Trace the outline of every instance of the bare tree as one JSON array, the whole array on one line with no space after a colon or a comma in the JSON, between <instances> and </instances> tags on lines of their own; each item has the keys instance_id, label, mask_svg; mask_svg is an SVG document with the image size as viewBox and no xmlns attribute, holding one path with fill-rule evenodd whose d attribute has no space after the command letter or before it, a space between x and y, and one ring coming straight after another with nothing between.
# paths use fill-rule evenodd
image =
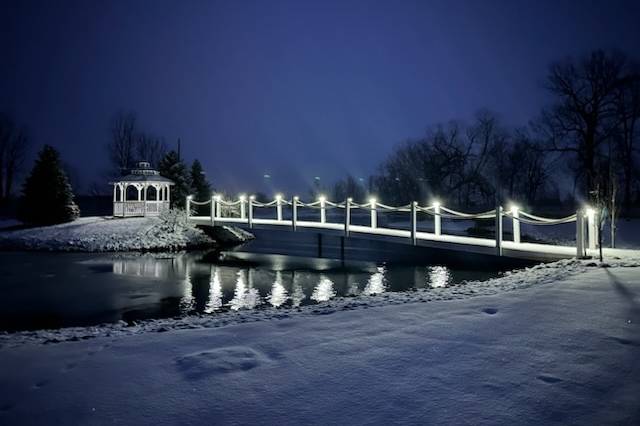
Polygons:
<instances>
[{"instance_id":1,"label":"bare tree","mask_svg":"<svg viewBox=\"0 0 640 426\"><path fill-rule=\"evenodd\" d=\"M352 176L349 175L343 180L336 182L333 188L333 199L339 201L345 200L350 197L357 202L363 203L366 202L366 188Z\"/></svg>"},{"instance_id":2,"label":"bare tree","mask_svg":"<svg viewBox=\"0 0 640 426\"><path fill-rule=\"evenodd\" d=\"M135 153L136 135L136 117L134 113L119 112L114 117L111 122L109 130L110 138L107 147L110 158L114 169L114 173L119 175L124 173L133 166Z\"/></svg>"},{"instance_id":3,"label":"bare tree","mask_svg":"<svg viewBox=\"0 0 640 426\"><path fill-rule=\"evenodd\" d=\"M2 115L0 118L0 202L4 202L11 197L13 191L13 187L19 173L23 170L27 153L28 145L28 138L25 128L17 128L13 122L9 117Z\"/></svg>"},{"instance_id":4,"label":"bare tree","mask_svg":"<svg viewBox=\"0 0 640 426\"><path fill-rule=\"evenodd\" d=\"M548 76L548 89L556 98L556 103L551 107L543 111L542 121L550 144L550 150L573 155L577 163L575 170L577 178L583 182L583 191L588 194L595 186L597 162L602 147L606 140L611 137L617 128L616 94L624 75L628 60L622 53L608 53L598 50L578 61L571 59L551 65Z\"/></svg>"},{"instance_id":5,"label":"bare tree","mask_svg":"<svg viewBox=\"0 0 640 426\"><path fill-rule=\"evenodd\" d=\"M10 141L6 149L4 164L5 182L3 194L4 199L10 198L13 192L13 187L18 174L24 169L28 146L28 140L25 129L21 128Z\"/></svg>"},{"instance_id":6,"label":"bare tree","mask_svg":"<svg viewBox=\"0 0 640 426\"><path fill-rule=\"evenodd\" d=\"M150 162L152 165L157 166L162 158L167 154L168 150L166 143L162 139L146 133L138 133L135 139L135 154L137 160Z\"/></svg>"},{"instance_id":7,"label":"bare tree","mask_svg":"<svg viewBox=\"0 0 640 426\"><path fill-rule=\"evenodd\" d=\"M616 113L618 124L618 130L616 133L616 158L622 169L622 191L624 207L627 214L629 213L631 207L633 182L635 178L634 173L635 169L637 145L639 136L638 127L638 121L640 118L640 71L638 66L634 64L630 66L630 71L628 75L622 79L615 92Z\"/></svg>"}]
</instances>

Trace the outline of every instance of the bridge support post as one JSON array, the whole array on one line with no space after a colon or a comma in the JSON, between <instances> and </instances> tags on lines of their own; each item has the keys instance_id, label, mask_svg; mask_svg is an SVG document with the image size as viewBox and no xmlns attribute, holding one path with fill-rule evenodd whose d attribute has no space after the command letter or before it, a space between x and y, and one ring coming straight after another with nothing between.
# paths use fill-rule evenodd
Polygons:
<instances>
[{"instance_id":1,"label":"bridge support post","mask_svg":"<svg viewBox=\"0 0 640 426\"><path fill-rule=\"evenodd\" d=\"M585 225L584 221L585 215L584 211L579 210L576 214L576 249L577 251L576 256L578 259L586 257L585 246Z\"/></svg>"},{"instance_id":2,"label":"bridge support post","mask_svg":"<svg viewBox=\"0 0 640 426\"><path fill-rule=\"evenodd\" d=\"M221 205L220 200L221 202L221 197L220 195L216 195L215 197L214 195L215 207L215 215L216 219L222 218L221 217Z\"/></svg>"},{"instance_id":3,"label":"bridge support post","mask_svg":"<svg viewBox=\"0 0 640 426\"><path fill-rule=\"evenodd\" d=\"M282 197L279 193L277 196L276 194L276 207L277 217L277 221L282 221L283 218L282 213Z\"/></svg>"},{"instance_id":4,"label":"bridge support post","mask_svg":"<svg viewBox=\"0 0 640 426\"><path fill-rule=\"evenodd\" d=\"M340 249L341 261L343 261L344 263L345 257L345 239L346 238L342 237L340 239Z\"/></svg>"},{"instance_id":5,"label":"bridge support post","mask_svg":"<svg viewBox=\"0 0 640 426\"><path fill-rule=\"evenodd\" d=\"M215 226L215 218L216 214L215 209L215 200L213 196L212 196L210 200L210 222L212 227Z\"/></svg>"},{"instance_id":6,"label":"bridge support post","mask_svg":"<svg viewBox=\"0 0 640 426\"><path fill-rule=\"evenodd\" d=\"M292 228L294 232L297 230L297 206L299 198L298 196L294 196L292 200Z\"/></svg>"},{"instance_id":7,"label":"bridge support post","mask_svg":"<svg viewBox=\"0 0 640 426\"><path fill-rule=\"evenodd\" d=\"M189 194L186 198L185 206L187 218L191 216L191 202L192 196L190 195Z\"/></svg>"},{"instance_id":8,"label":"bridge support post","mask_svg":"<svg viewBox=\"0 0 640 426\"><path fill-rule=\"evenodd\" d=\"M597 247L598 235L597 214L595 210L589 207L586 212L587 214L587 219L588 241L588 248L591 250L595 250Z\"/></svg>"},{"instance_id":9,"label":"bridge support post","mask_svg":"<svg viewBox=\"0 0 640 426\"><path fill-rule=\"evenodd\" d=\"M512 220L512 225L513 241L516 243L520 243L521 241L520 223L519 218L519 211L518 207L514 206L511 208Z\"/></svg>"},{"instance_id":10,"label":"bridge support post","mask_svg":"<svg viewBox=\"0 0 640 426\"><path fill-rule=\"evenodd\" d=\"M374 229L377 227L377 213L376 202L377 202L375 198L370 199L370 206L371 212L370 210L371 216L371 228Z\"/></svg>"},{"instance_id":11,"label":"bridge support post","mask_svg":"<svg viewBox=\"0 0 640 426\"><path fill-rule=\"evenodd\" d=\"M240 218L242 219L246 219L246 200L245 196L241 196L239 197L240 209Z\"/></svg>"},{"instance_id":12,"label":"bridge support post","mask_svg":"<svg viewBox=\"0 0 640 426\"><path fill-rule=\"evenodd\" d=\"M249 198L248 207L248 224L250 229L253 228L253 204L254 196L250 196Z\"/></svg>"},{"instance_id":13,"label":"bridge support post","mask_svg":"<svg viewBox=\"0 0 640 426\"><path fill-rule=\"evenodd\" d=\"M414 246L417 245L417 202L413 201L411 204L411 241Z\"/></svg>"},{"instance_id":14,"label":"bridge support post","mask_svg":"<svg viewBox=\"0 0 640 426\"><path fill-rule=\"evenodd\" d=\"M502 226L502 219L503 213L502 206L496 206L496 212L495 227L496 249L496 256L502 256L503 252L502 247L502 235L503 231Z\"/></svg>"},{"instance_id":15,"label":"bridge support post","mask_svg":"<svg viewBox=\"0 0 640 426\"><path fill-rule=\"evenodd\" d=\"M350 214L352 198L347 198L345 202L345 211L344 232L344 236L347 237L349 236L350 218Z\"/></svg>"},{"instance_id":16,"label":"bridge support post","mask_svg":"<svg viewBox=\"0 0 640 426\"><path fill-rule=\"evenodd\" d=\"M325 202L326 200L324 196L322 196L319 198L320 206L320 221L323 225L326 221L326 213Z\"/></svg>"},{"instance_id":17,"label":"bridge support post","mask_svg":"<svg viewBox=\"0 0 640 426\"><path fill-rule=\"evenodd\" d=\"M433 204L434 208L434 232L436 236L440 236L441 234L441 221L440 204L441 203L437 202Z\"/></svg>"}]
</instances>

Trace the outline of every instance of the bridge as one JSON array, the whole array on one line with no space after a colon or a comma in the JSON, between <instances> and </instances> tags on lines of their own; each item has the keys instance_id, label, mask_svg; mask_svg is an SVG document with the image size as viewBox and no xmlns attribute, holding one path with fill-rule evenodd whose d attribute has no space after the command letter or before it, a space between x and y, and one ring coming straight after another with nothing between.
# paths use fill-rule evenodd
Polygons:
<instances>
[{"instance_id":1,"label":"bridge","mask_svg":"<svg viewBox=\"0 0 640 426\"><path fill-rule=\"evenodd\" d=\"M465 213L448 208L437 202L423 207L416 202L396 207L383 204L373 198L363 204L356 203L350 198L342 202L332 202L321 196L315 202L303 203L298 196L289 200L278 194L272 202L259 202L253 197L240 196L234 200L224 200L219 194L206 201L195 201L191 195L186 198L186 209L191 221L199 225L233 225L245 228L276 229L292 232L309 232L341 236L342 245L347 237L389 241L402 244L532 261L549 261L575 257L585 258L596 254L599 230L596 211L590 208L585 208L572 215L561 218L549 218L533 215L512 205L507 210L501 206L489 211L478 213ZM560 245L521 241L521 223L537 226L555 226L575 222L576 245ZM492 221L495 229L495 238L476 237L444 234L442 227L443 220L459 221L463 220ZM392 213L397 220L396 226L380 226L379 214ZM504 239L505 233L503 225L510 222L511 231L509 240ZM424 229L427 221L430 233Z\"/></svg>"}]
</instances>

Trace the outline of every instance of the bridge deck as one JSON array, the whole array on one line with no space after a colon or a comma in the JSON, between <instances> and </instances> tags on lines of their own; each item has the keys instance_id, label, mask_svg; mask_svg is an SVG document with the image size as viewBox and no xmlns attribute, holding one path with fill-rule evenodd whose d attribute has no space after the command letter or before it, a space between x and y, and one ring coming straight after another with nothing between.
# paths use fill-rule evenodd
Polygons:
<instances>
[{"instance_id":1,"label":"bridge deck","mask_svg":"<svg viewBox=\"0 0 640 426\"><path fill-rule=\"evenodd\" d=\"M496 255L495 239L449 235L436 235L432 233L416 231L417 245L427 247L481 254ZM576 257L576 248L572 246L564 246L535 243L515 243L511 241L502 241L503 256L521 259L547 261ZM379 228L357 225L349 225L350 237L384 240L402 244L412 244L410 231L402 229ZM315 221L297 221L297 232L308 232L339 235L344 232L344 224L327 222L323 223ZM279 229L293 231L291 220L281 220L258 218L253 218L253 224L255 228ZM215 223L220 224L236 225L245 228L249 227L247 219L235 218L216 218ZM191 217L194 223L202 225L210 225L212 219L208 216ZM607 249L607 254L613 254L617 250Z\"/></svg>"}]
</instances>

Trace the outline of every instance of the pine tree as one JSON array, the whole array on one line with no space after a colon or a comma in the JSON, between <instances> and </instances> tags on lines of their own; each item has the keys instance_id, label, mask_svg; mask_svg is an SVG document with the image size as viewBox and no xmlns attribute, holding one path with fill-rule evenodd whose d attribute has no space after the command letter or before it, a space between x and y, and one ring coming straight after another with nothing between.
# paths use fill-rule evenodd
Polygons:
<instances>
[{"instance_id":1,"label":"pine tree","mask_svg":"<svg viewBox=\"0 0 640 426\"><path fill-rule=\"evenodd\" d=\"M196 158L192 164L190 174L191 182L191 186L193 191L194 199L201 202L205 201L210 199L211 195L211 185L207 180L201 164Z\"/></svg>"},{"instance_id":2,"label":"pine tree","mask_svg":"<svg viewBox=\"0 0 640 426\"><path fill-rule=\"evenodd\" d=\"M70 184L60 162L59 154L53 147L46 145L39 153L35 164L30 174L23 185L23 195L19 213L20 219L27 223L33 224L46 225L68 222L76 219L80 213L78 206L73 202L74 195Z\"/></svg>"},{"instance_id":3,"label":"pine tree","mask_svg":"<svg viewBox=\"0 0 640 426\"><path fill-rule=\"evenodd\" d=\"M191 185L189 173L186 166L179 156L177 152L172 150L163 157L159 164L158 169L161 175L171 180L175 183L171 188L171 206L184 207L185 205L186 196L191 194Z\"/></svg>"}]
</instances>

